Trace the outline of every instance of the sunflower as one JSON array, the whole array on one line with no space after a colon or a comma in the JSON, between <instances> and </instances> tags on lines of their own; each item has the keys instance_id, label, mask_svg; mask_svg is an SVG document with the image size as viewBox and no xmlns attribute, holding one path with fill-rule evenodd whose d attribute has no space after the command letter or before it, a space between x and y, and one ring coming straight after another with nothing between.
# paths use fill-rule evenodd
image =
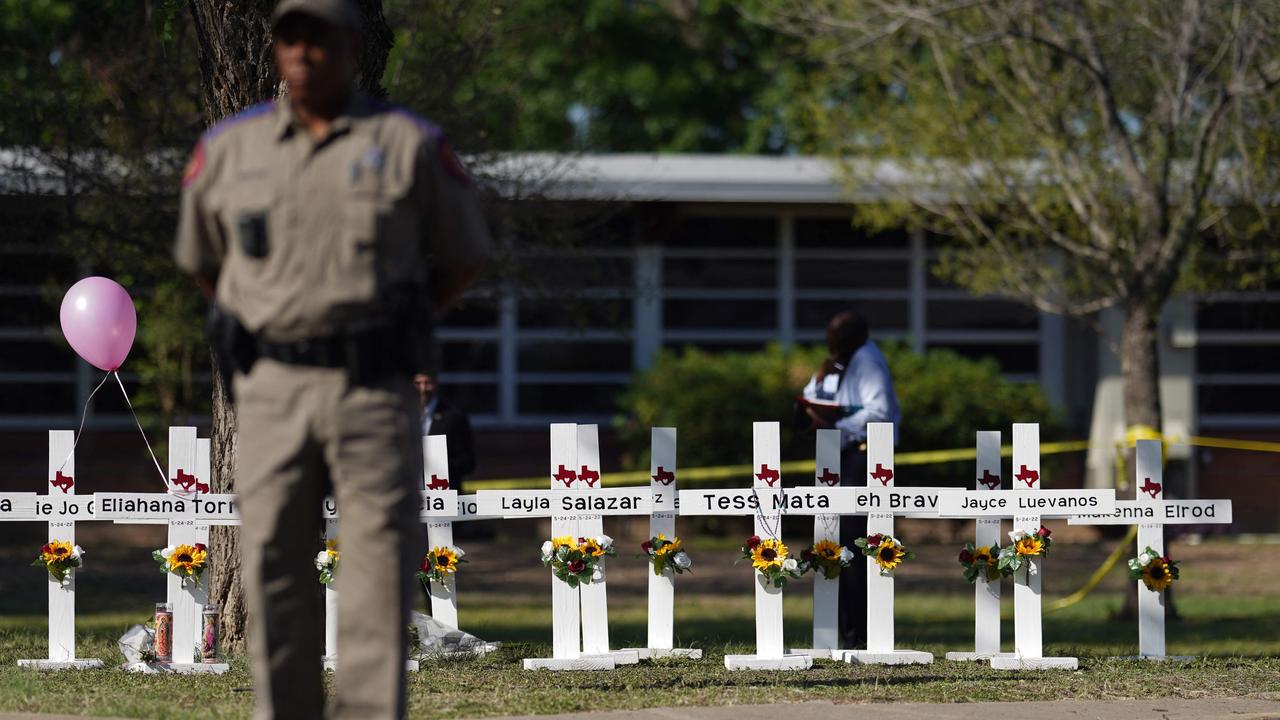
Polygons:
<instances>
[{"instance_id":1,"label":"sunflower","mask_svg":"<svg viewBox=\"0 0 1280 720\"><path fill-rule=\"evenodd\" d=\"M828 561L838 561L842 551L842 547L836 542L829 540L823 540L814 544L813 549L814 554L820 559Z\"/></svg>"},{"instance_id":2,"label":"sunflower","mask_svg":"<svg viewBox=\"0 0 1280 720\"><path fill-rule=\"evenodd\" d=\"M973 562L976 564L993 564L995 559L990 546L980 546L975 549L973 553Z\"/></svg>"},{"instance_id":3,"label":"sunflower","mask_svg":"<svg viewBox=\"0 0 1280 720\"><path fill-rule=\"evenodd\" d=\"M578 548L584 556L593 557L599 557L604 555L605 551L596 538L582 538Z\"/></svg>"},{"instance_id":4,"label":"sunflower","mask_svg":"<svg viewBox=\"0 0 1280 720\"><path fill-rule=\"evenodd\" d=\"M559 536L557 537L553 537L551 542L556 550L562 547L572 549L576 548L578 544L572 536Z\"/></svg>"},{"instance_id":5,"label":"sunflower","mask_svg":"<svg viewBox=\"0 0 1280 720\"><path fill-rule=\"evenodd\" d=\"M901 545L893 541L883 541L876 549L874 556L875 561L882 571L890 571L896 568L902 561L906 554Z\"/></svg>"},{"instance_id":6,"label":"sunflower","mask_svg":"<svg viewBox=\"0 0 1280 720\"><path fill-rule=\"evenodd\" d=\"M674 537L668 540L662 533L655 537L656 542L653 545L655 555L661 558L679 552L682 547L682 542L678 537Z\"/></svg>"},{"instance_id":7,"label":"sunflower","mask_svg":"<svg viewBox=\"0 0 1280 720\"><path fill-rule=\"evenodd\" d=\"M175 547L167 559L169 571L173 573L190 577L197 576L203 569L207 560L207 551L201 546L183 544Z\"/></svg>"},{"instance_id":8,"label":"sunflower","mask_svg":"<svg viewBox=\"0 0 1280 720\"><path fill-rule=\"evenodd\" d=\"M72 558L74 554L74 546L69 542L56 540L52 540L47 544L41 547L41 557L47 565L64 562Z\"/></svg>"},{"instance_id":9,"label":"sunflower","mask_svg":"<svg viewBox=\"0 0 1280 720\"><path fill-rule=\"evenodd\" d=\"M431 549L430 554L436 568L442 573L448 574L456 572L458 567L459 559L458 553L452 548L448 547L435 547Z\"/></svg>"},{"instance_id":10,"label":"sunflower","mask_svg":"<svg viewBox=\"0 0 1280 720\"><path fill-rule=\"evenodd\" d=\"M1043 540L1038 535L1027 535L1016 541L1015 548L1018 555L1027 556L1037 556L1043 554L1044 546Z\"/></svg>"},{"instance_id":11,"label":"sunflower","mask_svg":"<svg viewBox=\"0 0 1280 720\"><path fill-rule=\"evenodd\" d=\"M1142 573L1142 581L1148 589L1157 592L1163 592L1172 582L1175 576L1171 571L1169 566L1163 558L1157 557L1144 567Z\"/></svg>"},{"instance_id":12,"label":"sunflower","mask_svg":"<svg viewBox=\"0 0 1280 720\"><path fill-rule=\"evenodd\" d=\"M780 568L788 555L788 549L780 540L768 539L760 542L751 552L752 566L761 571L767 571L771 568Z\"/></svg>"}]
</instances>

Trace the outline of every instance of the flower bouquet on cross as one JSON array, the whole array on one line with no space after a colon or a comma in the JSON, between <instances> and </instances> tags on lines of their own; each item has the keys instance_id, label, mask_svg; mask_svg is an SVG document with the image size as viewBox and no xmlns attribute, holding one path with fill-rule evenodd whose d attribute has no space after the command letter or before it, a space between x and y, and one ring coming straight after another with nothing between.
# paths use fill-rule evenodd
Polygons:
<instances>
[{"instance_id":1,"label":"flower bouquet on cross","mask_svg":"<svg viewBox=\"0 0 1280 720\"><path fill-rule=\"evenodd\" d=\"M882 576L890 576L904 561L915 559L915 553L907 548L897 539L890 535L882 533L878 533L873 535L856 539L854 543L860 550L864 556L874 559Z\"/></svg>"},{"instance_id":2,"label":"flower bouquet on cross","mask_svg":"<svg viewBox=\"0 0 1280 720\"><path fill-rule=\"evenodd\" d=\"M325 548L318 553L314 561L315 566L319 574L319 583L328 586L334 582L340 559L337 538L324 540Z\"/></svg>"},{"instance_id":3,"label":"flower bouquet on cross","mask_svg":"<svg viewBox=\"0 0 1280 720\"><path fill-rule=\"evenodd\" d=\"M199 588L200 579L207 565L208 559L207 546L201 542L193 545L183 544L175 546L168 546L162 549L154 550L152 554L153 559L157 564L161 573L171 573L179 577L183 586L190 580Z\"/></svg>"},{"instance_id":4,"label":"flower bouquet on cross","mask_svg":"<svg viewBox=\"0 0 1280 720\"><path fill-rule=\"evenodd\" d=\"M1029 574L1036 574L1038 569L1033 561L1036 557L1046 556L1052 544L1051 531L1043 525L1034 532L1015 530L1008 532L1012 544L999 550L997 565L1000 570L1010 574L1014 573L1026 566Z\"/></svg>"},{"instance_id":5,"label":"flower bouquet on cross","mask_svg":"<svg viewBox=\"0 0 1280 720\"><path fill-rule=\"evenodd\" d=\"M691 559L682 546L682 542L676 535L669 539L661 533L640 544L644 554L639 557L646 557L650 562L655 576L660 576L669 569L673 574L681 574L687 571L691 572Z\"/></svg>"},{"instance_id":6,"label":"flower bouquet on cross","mask_svg":"<svg viewBox=\"0 0 1280 720\"><path fill-rule=\"evenodd\" d=\"M72 577L72 570L82 566L82 557L84 552L80 547L69 542L57 540L51 540L41 547L38 556L32 564L33 567L45 567L50 576L64 588L71 584Z\"/></svg>"},{"instance_id":7,"label":"flower bouquet on cross","mask_svg":"<svg viewBox=\"0 0 1280 720\"><path fill-rule=\"evenodd\" d=\"M572 587L590 583L594 580L604 558L616 555L612 539L607 534L596 537L578 538L576 543L572 536L559 536L543 543L542 549L542 562L544 566L552 568L554 575Z\"/></svg>"},{"instance_id":8,"label":"flower bouquet on cross","mask_svg":"<svg viewBox=\"0 0 1280 720\"><path fill-rule=\"evenodd\" d=\"M975 583L978 578L982 577L989 582L996 582L1006 573L998 566L998 559L1001 549L998 544L978 546L973 542L968 542L960 552L958 560L963 567L964 577L969 583Z\"/></svg>"},{"instance_id":9,"label":"flower bouquet on cross","mask_svg":"<svg viewBox=\"0 0 1280 720\"><path fill-rule=\"evenodd\" d=\"M804 572L797 560L788 556L789 552L787 546L777 539L765 539L752 535L741 548L742 559L750 561L752 565L769 584L777 588L783 588L789 579L799 579Z\"/></svg>"},{"instance_id":10,"label":"flower bouquet on cross","mask_svg":"<svg viewBox=\"0 0 1280 720\"><path fill-rule=\"evenodd\" d=\"M452 546L440 546L431 548L424 556L416 576L421 581L427 581L445 584L457 571L459 565L468 561L464 559L465 553L460 548Z\"/></svg>"},{"instance_id":11,"label":"flower bouquet on cross","mask_svg":"<svg viewBox=\"0 0 1280 720\"><path fill-rule=\"evenodd\" d=\"M833 580L837 578L843 568L849 567L856 556L850 549L830 540L822 540L802 550L800 564L802 573L811 570L822 573L826 579Z\"/></svg>"},{"instance_id":12,"label":"flower bouquet on cross","mask_svg":"<svg viewBox=\"0 0 1280 720\"><path fill-rule=\"evenodd\" d=\"M1180 572L1177 566L1177 561L1172 560L1167 554L1163 556L1148 546L1136 557L1128 560L1128 572L1130 580L1141 580L1147 589L1154 592L1163 592L1174 581L1179 579Z\"/></svg>"}]
</instances>

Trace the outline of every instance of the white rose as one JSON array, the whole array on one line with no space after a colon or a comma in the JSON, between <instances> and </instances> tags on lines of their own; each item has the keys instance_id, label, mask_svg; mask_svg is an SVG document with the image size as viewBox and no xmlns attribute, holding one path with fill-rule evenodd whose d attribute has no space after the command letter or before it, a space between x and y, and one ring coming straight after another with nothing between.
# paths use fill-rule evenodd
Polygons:
<instances>
[{"instance_id":1,"label":"white rose","mask_svg":"<svg viewBox=\"0 0 1280 720\"><path fill-rule=\"evenodd\" d=\"M78 559L83 555L85 551L78 545L73 545L73 558Z\"/></svg>"},{"instance_id":2,"label":"white rose","mask_svg":"<svg viewBox=\"0 0 1280 720\"><path fill-rule=\"evenodd\" d=\"M554 550L554 546L552 542L548 540L543 543L541 547L541 553L544 558L550 558Z\"/></svg>"},{"instance_id":3,"label":"white rose","mask_svg":"<svg viewBox=\"0 0 1280 720\"><path fill-rule=\"evenodd\" d=\"M842 547L842 549L839 560L842 564L847 565L852 562L855 556L853 552L846 547Z\"/></svg>"},{"instance_id":4,"label":"white rose","mask_svg":"<svg viewBox=\"0 0 1280 720\"><path fill-rule=\"evenodd\" d=\"M329 565L329 555L327 551L323 550L316 555L315 562L318 565Z\"/></svg>"},{"instance_id":5,"label":"white rose","mask_svg":"<svg viewBox=\"0 0 1280 720\"><path fill-rule=\"evenodd\" d=\"M672 562L677 568L684 569L688 569L691 565L691 559L684 551L680 551L673 557Z\"/></svg>"},{"instance_id":6,"label":"white rose","mask_svg":"<svg viewBox=\"0 0 1280 720\"><path fill-rule=\"evenodd\" d=\"M168 559L174 553L175 547L173 546L166 546L161 552L162 557Z\"/></svg>"},{"instance_id":7,"label":"white rose","mask_svg":"<svg viewBox=\"0 0 1280 720\"><path fill-rule=\"evenodd\" d=\"M597 536L596 541L603 549L607 549L612 546L613 540L610 536L606 535L602 535L598 537Z\"/></svg>"},{"instance_id":8,"label":"white rose","mask_svg":"<svg viewBox=\"0 0 1280 720\"><path fill-rule=\"evenodd\" d=\"M782 565L782 570L786 572L794 572L798 568L798 564L796 560L792 558L787 558Z\"/></svg>"},{"instance_id":9,"label":"white rose","mask_svg":"<svg viewBox=\"0 0 1280 720\"><path fill-rule=\"evenodd\" d=\"M452 549L456 555L458 559L464 558L465 553L462 549L457 547L453 547Z\"/></svg>"},{"instance_id":10,"label":"white rose","mask_svg":"<svg viewBox=\"0 0 1280 720\"><path fill-rule=\"evenodd\" d=\"M1148 552L1144 551L1138 558L1140 564L1144 566L1150 563L1154 560L1155 556Z\"/></svg>"},{"instance_id":11,"label":"white rose","mask_svg":"<svg viewBox=\"0 0 1280 720\"><path fill-rule=\"evenodd\" d=\"M1008 533L1011 541L1015 543L1024 538L1029 534L1024 531L1020 530L1013 530Z\"/></svg>"}]
</instances>

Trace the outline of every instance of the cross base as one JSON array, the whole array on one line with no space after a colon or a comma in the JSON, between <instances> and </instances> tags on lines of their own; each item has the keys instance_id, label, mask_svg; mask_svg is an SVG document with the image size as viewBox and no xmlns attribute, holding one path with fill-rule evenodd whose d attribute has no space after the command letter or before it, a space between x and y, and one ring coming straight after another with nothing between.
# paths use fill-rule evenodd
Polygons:
<instances>
[{"instance_id":1,"label":"cross base","mask_svg":"<svg viewBox=\"0 0 1280 720\"><path fill-rule=\"evenodd\" d=\"M1000 656L994 657L990 660L990 665L993 669L1010 670L1036 670L1047 669L1074 670L1078 669L1078 660L1074 657L1024 657L1016 655L1004 657Z\"/></svg>"},{"instance_id":2,"label":"cross base","mask_svg":"<svg viewBox=\"0 0 1280 720\"><path fill-rule=\"evenodd\" d=\"M852 664L900 665L915 664L932 664L934 659L931 653L921 651L907 650L874 651L868 650L846 650L844 651L837 651L836 658Z\"/></svg>"},{"instance_id":3,"label":"cross base","mask_svg":"<svg viewBox=\"0 0 1280 720\"><path fill-rule=\"evenodd\" d=\"M522 662L524 670L578 671L614 670L617 664L612 653L605 655L586 655L575 658L525 658Z\"/></svg>"},{"instance_id":4,"label":"cross base","mask_svg":"<svg viewBox=\"0 0 1280 720\"><path fill-rule=\"evenodd\" d=\"M839 655L845 652L837 649L825 648L787 648L786 653L796 655L802 655L817 659L839 659Z\"/></svg>"},{"instance_id":5,"label":"cross base","mask_svg":"<svg viewBox=\"0 0 1280 720\"><path fill-rule=\"evenodd\" d=\"M757 655L726 655L724 659L725 667L730 670L765 670L786 671L806 669L812 667L812 660L809 656L797 654L789 654L779 657L765 657Z\"/></svg>"},{"instance_id":6,"label":"cross base","mask_svg":"<svg viewBox=\"0 0 1280 720\"><path fill-rule=\"evenodd\" d=\"M325 657L323 660L323 669L327 671L336 671L337 667L337 659L332 657ZM420 667L418 660L406 660L406 672L415 672L419 671Z\"/></svg>"},{"instance_id":7,"label":"cross base","mask_svg":"<svg viewBox=\"0 0 1280 720\"><path fill-rule=\"evenodd\" d=\"M688 648L625 648L624 651L629 652L636 652L640 660L646 660L660 658L669 658L674 657L694 660L698 660L702 659L703 653L702 649Z\"/></svg>"},{"instance_id":8,"label":"cross base","mask_svg":"<svg viewBox=\"0 0 1280 720\"><path fill-rule=\"evenodd\" d=\"M97 669L103 667L104 663L99 659L88 658L90 659L60 660L38 659L19 659L16 665L43 671L72 670Z\"/></svg>"},{"instance_id":9,"label":"cross base","mask_svg":"<svg viewBox=\"0 0 1280 720\"><path fill-rule=\"evenodd\" d=\"M952 661L968 662L977 661L986 661L998 657L1016 657L1015 653L989 652L948 652L945 656L945 660Z\"/></svg>"}]
</instances>

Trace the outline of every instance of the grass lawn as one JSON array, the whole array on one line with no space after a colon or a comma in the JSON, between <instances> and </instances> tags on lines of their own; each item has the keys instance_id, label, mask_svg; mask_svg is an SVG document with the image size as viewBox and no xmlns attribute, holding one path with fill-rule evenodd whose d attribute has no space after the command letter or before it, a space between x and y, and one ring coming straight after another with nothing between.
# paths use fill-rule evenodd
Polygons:
<instances>
[{"instance_id":1,"label":"grass lawn","mask_svg":"<svg viewBox=\"0 0 1280 720\"><path fill-rule=\"evenodd\" d=\"M430 662L409 680L412 717L447 717L663 706L779 702L824 699L838 702L1102 699L1148 696L1208 697L1280 692L1280 597L1184 595L1178 601L1183 620L1170 624L1169 653L1201 656L1191 663L1161 664L1107 658L1136 652L1136 626L1107 619L1119 598L1102 596L1045 617L1046 653L1080 656L1081 671L1014 674L974 665L941 661L927 667L859 667L820 661L809 671L792 673L728 672L722 666L724 652L751 652L752 608L750 596L688 597L677 603L677 645L703 647L703 661L661 660L609 673L556 674L521 670L520 657L549 655L549 608L544 598L487 593L467 598L461 609L461 623L484 637L504 639L504 649L485 658ZM10 616L0 619L0 711L71 713L141 717L246 718L252 709L251 683L244 658L234 658L232 671L222 676L194 677L129 675L115 670L39 673L15 667L16 658L44 656L44 617ZM900 596L896 620L900 647L943 653L972 644L972 599L957 595ZM101 612L79 616L80 656L121 662L113 640L139 617L131 613ZM646 612L643 601L622 597L611 603L612 644L617 647L643 644ZM787 635L801 642L809 633L807 597L798 594L786 601Z\"/></svg>"}]
</instances>

